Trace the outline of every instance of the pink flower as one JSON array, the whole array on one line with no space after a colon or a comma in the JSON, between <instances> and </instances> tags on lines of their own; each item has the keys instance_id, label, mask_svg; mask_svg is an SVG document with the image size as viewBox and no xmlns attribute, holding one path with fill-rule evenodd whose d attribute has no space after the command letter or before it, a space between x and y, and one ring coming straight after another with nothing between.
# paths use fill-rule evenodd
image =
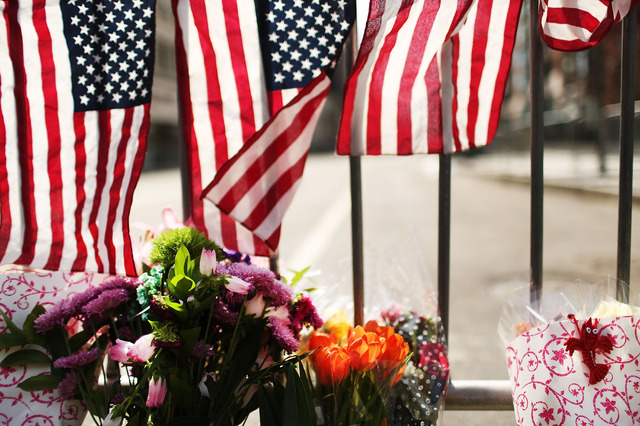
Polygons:
<instances>
[{"instance_id":1,"label":"pink flower","mask_svg":"<svg viewBox=\"0 0 640 426\"><path fill-rule=\"evenodd\" d=\"M266 305L263 296L260 294L256 294L252 299L248 300L245 304L245 315L254 315L257 317L261 317L264 311Z\"/></svg>"},{"instance_id":2,"label":"pink flower","mask_svg":"<svg viewBox=\"0 0 640 426\"><path fill-rule=\"evenodd\" d=\"M155 350L155 346L153 344L153 334L150 333L142 336L134 343L127 353L127 354L131 359L132 362L145 362L149 360L153 355Z\"/></svg>"},{"instance_id":3,"label":"pink flower","mask_svg":"<svg viewBox=\"0 0 640 426\"><path fill-rule=\"evenodd\" d=\"M228 278L226 288L230 291L239 294L247 295L252 286L253 285L245 281L240 278L231 276L233 277Z\"/></svg>"},{"instance_id":4,"label":"pink flower","mask_svg":"<svg viewBox=\"0 0 640 426\"><path fill-rule=\"evenodd\" d=\"M608 414L612 411L615 411L616 409L615 404L616 406L615 402L607 398L605 398L605 402L601 403L601 405L605 408L606 412L606 414Z\"/></svg>"},{"instance_id":5,"label":"pink flower","mask_svg":"<svg viewBox=\"0 0 640 426\"><path fill-rule=\"evenodd\" d=\"M146 406L150 408L157 408L162 406L165 397L167 392L167 386L165 380L162 378L157 379L153 377L149 382L148 395L146 403Z\"/></svg>"},{"instance_id":6,"label":"pink flower","mask_svg":"<svg viewBox=\"0 0 640 426\"><path fill-rule=\"evenodd\" d=\"M133 343L119 339L116 339L116 344L112 346L108 349L108 354L109 358L115 361L123 363L129 363L129 352L133 346Z\"/></svg>"},{"instance_id":7,"label":"pink flower","mask_svg":"<svg viewBox=\"0 0 640 426\"><path fill-rule=\"evenodd\" d=\"M560 365L564 365L564 362L567 356L565 351L562 349L558 350L552 350L553 354L552 360L555 361L559 362Z\"/></svg>"},{"instance_id":8,"label":"pink flower","mask_svg":"<svg viewBox=\"0 0 640 426\"><path fill-rule=\"evenodd\" d=\"M548 424L555 419L553 415L553 410L552 408L548 408L548 409L542 411L542 412L540 415L540 417L544 419L546 422Z\"/></svg>"},{"instance_id":9,"label":"pink flower","mask_svg":"<svg viewBox=\"0 0 640 426\"><path fill-rule=\"evenodd\" d=\"M203 248L200 259L200 271L202 275L208 276L212 275L216 268L217 264L216 253L214 250L212 251Z\"/></svg>"}]
</instances>

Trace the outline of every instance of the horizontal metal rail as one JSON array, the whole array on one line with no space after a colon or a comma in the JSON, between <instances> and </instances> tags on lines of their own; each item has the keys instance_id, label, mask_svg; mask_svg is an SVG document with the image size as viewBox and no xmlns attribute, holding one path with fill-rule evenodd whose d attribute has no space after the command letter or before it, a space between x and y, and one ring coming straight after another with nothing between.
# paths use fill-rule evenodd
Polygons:
<instances>
[{"instance_id":1,"label":"horizontal metal rail","mask_svg":"<svg viewBox=\"0 0 640 426\"><path fill-rule=\"evenodd\" d=\"M452 380L449 385L447 392L445 404L445 410L474 411L513 411L513 406L510 383L508 380Z\"/></svg>"}]
</instances>

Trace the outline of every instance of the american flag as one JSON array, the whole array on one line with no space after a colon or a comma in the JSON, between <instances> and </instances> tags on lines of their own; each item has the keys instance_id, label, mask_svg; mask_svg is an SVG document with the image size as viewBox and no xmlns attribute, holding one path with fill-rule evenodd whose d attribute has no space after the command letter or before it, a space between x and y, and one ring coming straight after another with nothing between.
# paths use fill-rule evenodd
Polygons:
<instances>
[{"instance_id":1,"label":"american flag","mask_svg":"<svg viewBox=\"0 0 640 426\"><path fill-rule=\"evenodd\" d=\"M640 0L541 0L539 4L539 18L541 35L546 44L553 49L565 51L578 51L592 47L599 43L609 31L611 26L621 21Z\"/></svg>"},{"instance_id":2,"label":"american flag","mask_svg":"<svg viewBox=\"0 0 640 426\"><path fill-rule=\"evenodd\" d=\"M315 124L328 92L332 66L349 32L354 16L352 5L342 0L224 0L217 2L198 0L173 0L179 44L177 48L185 140L189 156L191 221L224 247L251 254L272 255L278 246L281 221L303 171Z\"/></svg>"},{"instance_id":3,"label":"american flag","mask_svg":"<svg viewBox=\"0 0 640 426\"><path fill-rule=\"evenodd\" d=\"M0 263L25 265L35 269L84 271L136 275L128 223L133 193L142 168L149 125L150 90L153 70L155 0L21 0L0 2L0 141Z\"/></svg>"},{"instance_id":4,"label":"american flag","mask_svg":"<svg viewBox=\"0 0 640 426\"><path fill-rule=\"evenodd\" d=\"M421 153L450 153L488 144L494 135L508 73L522 0L459 0L455 3L425 0L377 1L372 2L362 43L353 72L347 81L337 147L338 155L407 155Z\"/></svg>"}]
</instances>

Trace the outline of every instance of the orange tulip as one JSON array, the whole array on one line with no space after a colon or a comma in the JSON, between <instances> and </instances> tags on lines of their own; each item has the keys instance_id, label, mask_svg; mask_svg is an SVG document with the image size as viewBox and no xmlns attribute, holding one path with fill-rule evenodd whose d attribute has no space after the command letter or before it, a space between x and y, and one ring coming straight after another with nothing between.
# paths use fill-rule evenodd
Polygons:
<instances>
[{"instance_id":1,"label":"orange tulip","mask_svg":"<svg viewBox=\"0 0 640 426\"><path fill-rule=\"evenodd\" d=\"M387 378L391 371L398 369L394 376L390 382L390 386L398 382L402 376L405 366L403 363L409 352L409 345L404 341L403 337L396 333L390 328L393 334L383 339L385 341L386 345L384 352L379 356L379 366L382 370L382 376L383 380Z\"/></svg>"},{"instance_id":2,"label":"orange tulip","mask_svg":"<svg viewBox=\"0 0 640 426\"><path fill-rule=\"evenodd\" d=\"M346 348L342 346L333 345L326 347L321 347L314 355L313 361L318 381L325 386L330 386L339 383L347 377L350 372L350 359L348 354Z\"/></svg>"},{"instance_id":3,"label":"orange tulip","mask_svg":"<svg viewBox=\"0 0 640 426\"><path fill-rule=\"evenodd\" d=\"M308 340L308 351L312 351L318 348L331 346L337 343L335 336L329 334L324 332L315 330L310 336ZM317 351L310 357L314 358L318 351Z\"/></svg>"},{"instance_id":4,"label":"orange tulip","mask_svg":"<svg viewBox=\"0 0 640 426\"><path fill-rule=\"evenodd\" d=\"M357 326L350 335L347 348L350 356L352 368L359 371L368 371L375 367L377 363L379 355L384 351L386 345L382 342L377 334L373 332L368 332L361 326Z\"/></svg>"}]
</instances>

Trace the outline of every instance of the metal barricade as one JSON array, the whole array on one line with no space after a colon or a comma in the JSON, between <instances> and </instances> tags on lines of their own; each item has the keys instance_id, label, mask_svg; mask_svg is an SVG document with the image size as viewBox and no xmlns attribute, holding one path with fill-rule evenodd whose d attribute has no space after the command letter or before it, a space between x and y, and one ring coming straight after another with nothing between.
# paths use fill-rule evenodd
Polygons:
<instances>
[{"instance_id":1,"label":"metal barricade","mask_svg":"<svg viewBox=\"0 0 640 426\"><path fill-rule=\"evenodd\" d=\"M543 47L538 25L538 1L530 0L530 92L531 114L530 147L531 167L530 173L531 187L530 261L530 298L532 305L538 305L542 288L543 264L544 140L544 118ZM636 10L631 10L622 23L620 130L620 160L618 222L617 278L628 284L630 277L631 228L634 134L635 65L637 51L636 44ZM449 314L451 199L451 155L440 155L439 184L438 262L437 281L439 307L446 335L448 334ZM452 380L449 387L445 410L513 410L509 380ZM363 322L364 294L364 277L361 172L360 157L350 157L352 209L352 231L354 308L356 324ZM628 292L622 285L617 290L619 300L628 302Z\"/></svg>"}]
</instances>

